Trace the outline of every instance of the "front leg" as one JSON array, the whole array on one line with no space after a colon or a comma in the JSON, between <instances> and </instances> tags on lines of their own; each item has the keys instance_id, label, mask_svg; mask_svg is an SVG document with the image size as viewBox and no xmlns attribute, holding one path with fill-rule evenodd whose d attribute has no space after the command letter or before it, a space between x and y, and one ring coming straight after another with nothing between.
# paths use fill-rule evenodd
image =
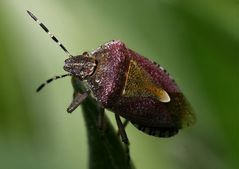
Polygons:
<instances>
[{"instance_id":1,"label":"front leg","mask_svg":"<svg viewBox=\"0 0 239 169\"><path fill-rule=\"evenodd\" d=\"M73 100L70 105L67 109L67 112L70 113L74 111L87 97L89 95L89 91L84 92L86 93L82 93L78 92L74 94L74 96Z\"/></svg>"}]
</instances>

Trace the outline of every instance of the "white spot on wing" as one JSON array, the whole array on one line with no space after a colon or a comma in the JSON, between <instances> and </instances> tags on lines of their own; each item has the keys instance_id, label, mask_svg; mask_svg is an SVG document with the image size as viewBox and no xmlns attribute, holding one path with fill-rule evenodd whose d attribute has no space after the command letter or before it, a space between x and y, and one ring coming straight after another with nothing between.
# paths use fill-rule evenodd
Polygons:
<instances>
[{"instance_id":1,"label":"white spot on wing","mask_svg":"<svg viewBox=\"0 0 239 169\"><path fill-rule=\"evenodd\" d=\"M160 98L160 101L164 103L166 103L170 102L171 99L170 98L167 92L165 91L164 91Z\"/></svg>"}]
</instances>

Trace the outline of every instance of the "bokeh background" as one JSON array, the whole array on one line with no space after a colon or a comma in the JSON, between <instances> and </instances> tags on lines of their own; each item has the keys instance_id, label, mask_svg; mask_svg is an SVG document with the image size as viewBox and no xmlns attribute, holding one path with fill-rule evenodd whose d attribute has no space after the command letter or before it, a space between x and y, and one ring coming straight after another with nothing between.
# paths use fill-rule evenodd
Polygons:
<instances>
[{"instance_id":1,"label":"bokeh background","mask_svg":"<svg viewBox=\"0 0 239 169\"><path fill-rule=\"evenodd\" d=\"M67 114L66 109L72 98L72 90L70 78L65 78L52 83L39 93L35 92L36 87L50 77L64 73L62 68L66 55L40 28L27 14L26 9L30 10L44 22L55 35L62 41L72 54L77 54L91 50L112 39L119 39L126 43L128 47L157 62L170 72L194 107L198 119L195 126L181 131L177 136L169 139L162 139L146 135L129 125L127 131L131 144L131 153L132 159L137 169L234 169L239 168L238 158L239 154L239 50L239 3L235 0L199 0L195 1L185 0L147 0L143 1L111 0L25 0L21 1L13 0L0 0L0 169L67 169L87 169L88 149L85 126L80 107L72 114ZM107 113L115 126L112 112Z\"/></svg>"}]
</instances>

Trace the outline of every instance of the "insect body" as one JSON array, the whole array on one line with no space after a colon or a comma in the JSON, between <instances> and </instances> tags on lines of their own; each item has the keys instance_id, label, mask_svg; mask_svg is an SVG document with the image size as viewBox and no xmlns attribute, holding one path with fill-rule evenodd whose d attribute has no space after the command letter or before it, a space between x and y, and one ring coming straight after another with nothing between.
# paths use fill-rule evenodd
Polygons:
<instances>
[{"instance_id":1,"label":"insect body","mask_svg":"<svg viewBox=\"0 0 239 169\"><path fill-rule=\"evenodd\" d=\"M193 113L190 105L174 81L166 72L163 68L159 66L125 46L123 42L116 40L111 41L90 52L84 52L82 55L72 56L66 49L48 30L33 14L28 11L28 12L33 19L38 22L43 29L50 34L54 41L58 43L62 48L70 57L65 60L64 70L68 72L65 76L71 76L81 81L86 81L87 90L81 93L77 93L67 111L72 112L81 104L83 100L91 94L102 107L102 109L108 109L115 113L115 115L120 134L124 142L127 142L127 136L124 129L124 124L120 121L120 116L131 122L136 127L147 134L162 137L169 137L175 135L179 129L192 125L195 121L195 117ZM60 76L48 80L38 88L38 92L47 83L53 80L62 77Z\"/></svg>"}]
</instances>

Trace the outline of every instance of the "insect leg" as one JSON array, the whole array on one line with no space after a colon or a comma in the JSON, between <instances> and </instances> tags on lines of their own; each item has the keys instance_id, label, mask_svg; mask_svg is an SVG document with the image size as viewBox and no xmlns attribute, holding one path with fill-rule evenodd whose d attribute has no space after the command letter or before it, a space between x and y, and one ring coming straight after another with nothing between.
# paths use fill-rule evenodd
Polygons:
<instances>
[{"instance_id":1,"label":"insect leg","mask_svg":"<svg viewBox=\"0 0 239 169\"><path fill-rule=\"evenodd\" d=\"M83 93L76 92L78 93L74 94L74 97L72 102L68 108L67 107L67 112L70 113L74 111L82 102L82 101L86 99L86 98L89 94L88 90L87 92Z\"/></svg>"},{"instance_id":2,"label":"insect leg","mask_svg":"<svg viewBox=\"0 0 239 169\"><path fill-rule=\"evenodd\" d=\"M126 127L128 124L129 120L126 119L123 123L124 128L126 128Z\"/></svg>"},{"instance_id":3,"label":"insect leg","mask_svg":"<svg viewBox=\"0 0 239 169\"><path fill-rule=\"evenodd\" d=\"M118 127L119 133L123 142L127 145L129 144L127 134L126 134L124 126L119 116L120 115L115 114L116 122Z\"/></svg>"},{"instance_id":4,"label":"insect leg","mask_svg":"<svg viewBox=\"0 0 239 169\"><path fill-rule=\"evenodd\" d=\"M126 126L128 122L127 121L129 120L124 121L124 123L124 124L122 122L119 115L115 114L116 122L118 127L118 131L121 137L122 141L126 146L126 154L128 162L130 162L130 156L129 147L129 143L127 135L125 131L125 127L124 129L125 126L124 126L125 123Z\"/></svg>"},{"instance_id":5,"label":"insect leg","mask_svg":"<svg viewBox=\"0 0 239 169\"><path fill-rule=\"evenodd\" d=\"M124 120L123 124L124 130L128 124L129 120L125 119L125 122ZM119 129L117 132L118 137L120 134Z\"/></svg>"}]
</instances>

